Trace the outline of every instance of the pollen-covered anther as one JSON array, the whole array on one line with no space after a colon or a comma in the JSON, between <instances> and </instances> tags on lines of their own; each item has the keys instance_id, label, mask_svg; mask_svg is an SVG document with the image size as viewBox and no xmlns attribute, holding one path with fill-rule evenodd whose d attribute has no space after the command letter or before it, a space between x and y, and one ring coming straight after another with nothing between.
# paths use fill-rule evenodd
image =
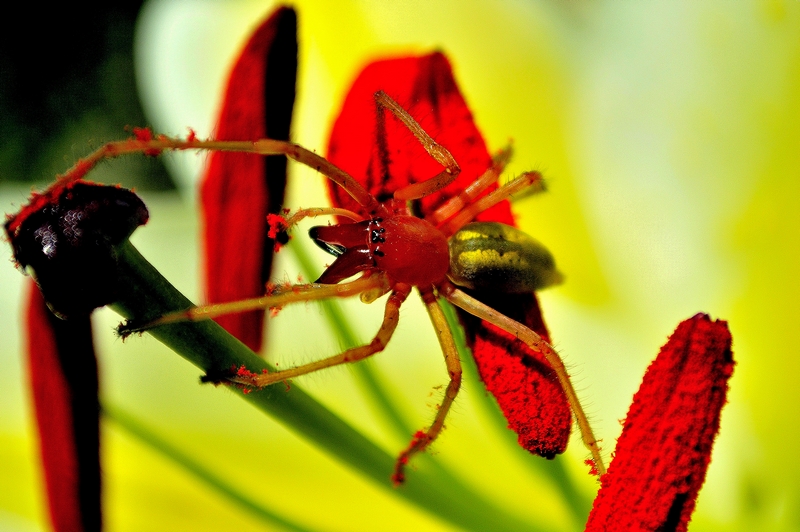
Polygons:
<instances>
[{"instance_id":1,"label":"pollen-covered anther","mask_svg":"<svg viewBox=\"0 0 800 532\"><path fill-rule=\"evenodd\" d=\"M602 486L587 524L587 531L667 530L681 532L686 530L709 464L714 439L719 429L720 413L726 399L728 384L734 365L731 350L731 336L725 321L712 321L706 314L699 314L680 324L648 369L630 408L608 472L601 479ZM630 504L635 496L636 504Z\"/></svg>"}]
</instances>

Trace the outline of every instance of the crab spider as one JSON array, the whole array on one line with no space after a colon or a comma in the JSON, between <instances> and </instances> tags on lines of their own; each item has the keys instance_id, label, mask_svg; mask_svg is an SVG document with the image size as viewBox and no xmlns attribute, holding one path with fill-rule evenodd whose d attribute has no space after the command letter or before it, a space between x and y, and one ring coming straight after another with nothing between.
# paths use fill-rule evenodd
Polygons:
<instances>
[{"instance_id":1,"label":"crab spider","mask_svg":"<svg viewBox=\"0 0 800 532\"><path fill-rule=\"evenodd\" d=\"M456 178L461 169L449 151L434 140L405 109L380 90L375 95L377 107L389 110L417 139L423 147L444 169L430 179L399 188L388 201L380 202L350 175L317 154L291 142L268 139L245 141L184 140L161 136L108 143L77 164L62 180L79 180L100 160L134 152L153 154L166 150L200 149L286 156L320 172L348 193L358 203L359 212L338 208L303 209L280 223L284 232L304 218L331 214L352 220L348 222L311 228L310 235L317 245L337 257L315 283L299 285L254 299L196 307L162 317L146 324L121 325L120 332L125 334L183 320L198 320L260 308L280 307L293 302L360 295L363 301L372 301L388 293L383 320L372 342L324 359L288 369L262 374L243 371L228 377L229 382L260 388L337 365L360 361L385 349L397 326L400 307L416 287L430 317L443 352L449 378L444 398L429 428L414 435L410 444L398 457L392 479L398 484L404 480L404 468L410 458L426 449L438 436L461 385L462 369L453 338L437 299L443 298L459 308L506 331L546 358L565 395L600 476L606 472L597 442L561 358L553 348L533 330L469 296L461 287L508 293L531 292L561 281L552 257L546 249L516 228L493 222L471 222L476 215L522 190L542 190L541 174L530 171L488 193L484 191L496 182L510 156L510 149L496 155L492 166L466 189L423 218L413 216L412 202L441 190ZM355 280L344 281L359 274Z\"/></svg>"}]
</instances>

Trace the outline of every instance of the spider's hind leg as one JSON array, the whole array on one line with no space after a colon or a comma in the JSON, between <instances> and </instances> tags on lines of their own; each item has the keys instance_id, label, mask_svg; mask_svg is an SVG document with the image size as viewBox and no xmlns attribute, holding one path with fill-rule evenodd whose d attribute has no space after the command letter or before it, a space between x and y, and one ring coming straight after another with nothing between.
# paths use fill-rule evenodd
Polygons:
<instances>
[{"instance_id":1,"label":"spider's hind leg","mask_svg":"<svg viewBox=\"0 0 800 532\"><path fill-rule=\"evenodd\" d=\"M446 299L456 306L483 320L493 324L513 335L534 350L542 354L554 372L569 403L580 431L583 443L590 452L599 476L605 475L606 469L600 451L599 442L595 436L565 367L558 353L544 340L537 333L520 323L502 314L458 289L451 282L446 282L439 285L440 292Z\"/></svg>"}]
</instances>

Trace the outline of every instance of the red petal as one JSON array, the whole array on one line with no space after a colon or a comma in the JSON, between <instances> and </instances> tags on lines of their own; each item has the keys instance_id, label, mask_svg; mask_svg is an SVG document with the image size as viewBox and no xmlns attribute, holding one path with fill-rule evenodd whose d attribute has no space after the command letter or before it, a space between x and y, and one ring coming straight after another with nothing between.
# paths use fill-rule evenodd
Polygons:
<instances>
[{"instance_id":1,"label":"red petal","mask_svg":"<svg viewBox=\"0 0 800 532\"><path fill-rule=\"evenodd\" d=\"M273 245L267 238L266 214L278 212L282 205L286 179L286 159L282 157L265 157L240 153L216 152L211 155L202 187L202 197L205 220L205 238L207 297L210 303L237 300L262 295L271 270ZM218 140L251 140L267 137L288 140L294 98L297 64L296 13L288 8L280 8L257 29L243 50L231 73L220 115L216 136ZM262 338L263 310L230 315L216 319L220 324L254 350L260 350Z\"/></svg>"},{"instance_id":2,"label":"red petal","mask_svg":"<svg viewBox=\"0 0 800 532\"><path fill-rule=\"evenodd\" d=\"M56 319L48 309L38 288L30 282L27 318L29 366L34 404L40 440L40 447L52 525L55 531L101 530L99 445L99 415L97 366L92 343L92 334L89 316L85 315L66 321Z\"/></svg>"},{"instance_id":3,"label":"red petal","mask_svg":"<svg viewBox=\"0 0 800 532\"><path fill-rule=\"evenodd\" d=\"M385 132L379 132L374 94L381 89L408 111L433 138L451 152L462 169L458 178L442 191L422 199L422 213L427 214L449 198L456 195L483 173L492 163L485 143L455 82L449 62L443 54L437 52L425 56L391 59L373 62L364 69L355 81L346 98L342 109L333 127L328 148L328 160L349 173L380 201L388 200L396 190L409 184L424 181L440 173L442 168L424 149L404 125L385 110ZM483 213L482 219L514 224L507 201ZM342 189L328 182L333 204L357 211L359 207Z\"/></svg>"},{"instance_id":4,"label":"red petal","mask_svg":"<svg viewBox=\"0 0 800 532\"><path fill-rule=\"evenodd\" d=\"M602 486L590 515L586 531L654 531L658 530L685 531L695 506L697 495L704 481L715 436L718 432L721 408L725 404L728 384L734 365L731 350L731 336L725 321L711 321L707 315L699 314L680 324L648 369L639 390L634 397L608 473L601 478Z\"/></svg>"},{"instance_id":5,"label":"red petal","mask_svg":"<svg viewBox=\"0 0 800 532\"><path fill-rule=\"evenodd\" d=\"M450 151L462 169L458 178L445 189L422 200L422 213L429 213L478 178L491 164L490 154L453 77L451 66L443 53L435 53L423 56L383 60L372 63L357 77L333 126L328 151L329 160L349 173L380 200L389 199L395 190L409 184L425 181L443 170L426 152L405 126L387 113L384 132L379 131L374 94L381 89L411 114L434 139ZM561 388L544 359L498 328L461 313L481 376L490 392L495 396L512 429L519 435L520 445L533 452L547 457L564 451L571 428L571 413ZM472 293L475 297L528 326L548 339L536 297L530 294L492 298L486 294ZM509 203L505 201L479 215L480 220L501 222L514 225ZM358 206L342 189L329 183L333 204L358 211Z\"/></svg>"}]
</instances>

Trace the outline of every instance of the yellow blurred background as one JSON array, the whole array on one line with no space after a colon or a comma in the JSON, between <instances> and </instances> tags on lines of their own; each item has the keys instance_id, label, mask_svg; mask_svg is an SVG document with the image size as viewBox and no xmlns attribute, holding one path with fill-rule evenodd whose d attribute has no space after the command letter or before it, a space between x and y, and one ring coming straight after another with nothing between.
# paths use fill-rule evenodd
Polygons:
<instances>
[{"instance_id":1,"label":"yellow blurred background","mask_svg":"<svg viewBox=\"0 0 800 532\"><path fill-rule=\"evenodd\" d=\"M540 294L545 317L609 455L631 399L649 362L678 323L700 311L730 322L737 364L708 475L690 530L800 530L800 467L792 458L800 420L796 379L800 362L792 342L800 316L800 2L774 0L739 2L511 2L469 1L341 2L298 1L300 73L293 139L323 153L329 125L357 71L371 58L441 49L451 58L458 82L492 151L513 140L516 154L508 175L535 168L546 175L549 193L515 203L521 226L553 251L567 283ZM197 385L199 371L149 339L115 340L111 330L118 318L104 310L96 320L103 399L130 411L245 490L308 525L324 530L451 530L449 526L357 476L222 389ZM180 2L146 1L137 21L134 63L145 116L157 132L184 134L190 126L202 137L211 133L228 67L249 32L271 8L269 1ZM109 422L104 424L103 451L107 530L264 530L263 525ZM3 338L0 369L0 530L47 530L19 336L21 275L9 265L1 272L0 313ZM526 455L505 455L471 403L484 391L467 386L434 453L504 509L550 523L553 530L579 529L556 496L520 466ZM186 153L168 159L180 193L145 193L152 221L134 235L133 242L176 285L196 300L199 293L194 181L205 157ZM429 419L446 375L425 311L416 303L405 306L396 338L374 364L392 378L394 390L421 428ZM270 323L269 354L285 365L310 361L339 349L315 306L288 308ZM299 384L394 454L398 448L358 394L347 368L299 379ZM317 206L325 201L320 174L293 165L288 205ZM589 495L597 487L582 463L585 452L576 438L563 459L580 488ZM380 309L356 303L345 305L365 341L380 323ZM4 183L0 197L6 213L23 202L27 187ZM282 255L276 275L294 280L300 267Z\"/></svg>"}]
</instances>

